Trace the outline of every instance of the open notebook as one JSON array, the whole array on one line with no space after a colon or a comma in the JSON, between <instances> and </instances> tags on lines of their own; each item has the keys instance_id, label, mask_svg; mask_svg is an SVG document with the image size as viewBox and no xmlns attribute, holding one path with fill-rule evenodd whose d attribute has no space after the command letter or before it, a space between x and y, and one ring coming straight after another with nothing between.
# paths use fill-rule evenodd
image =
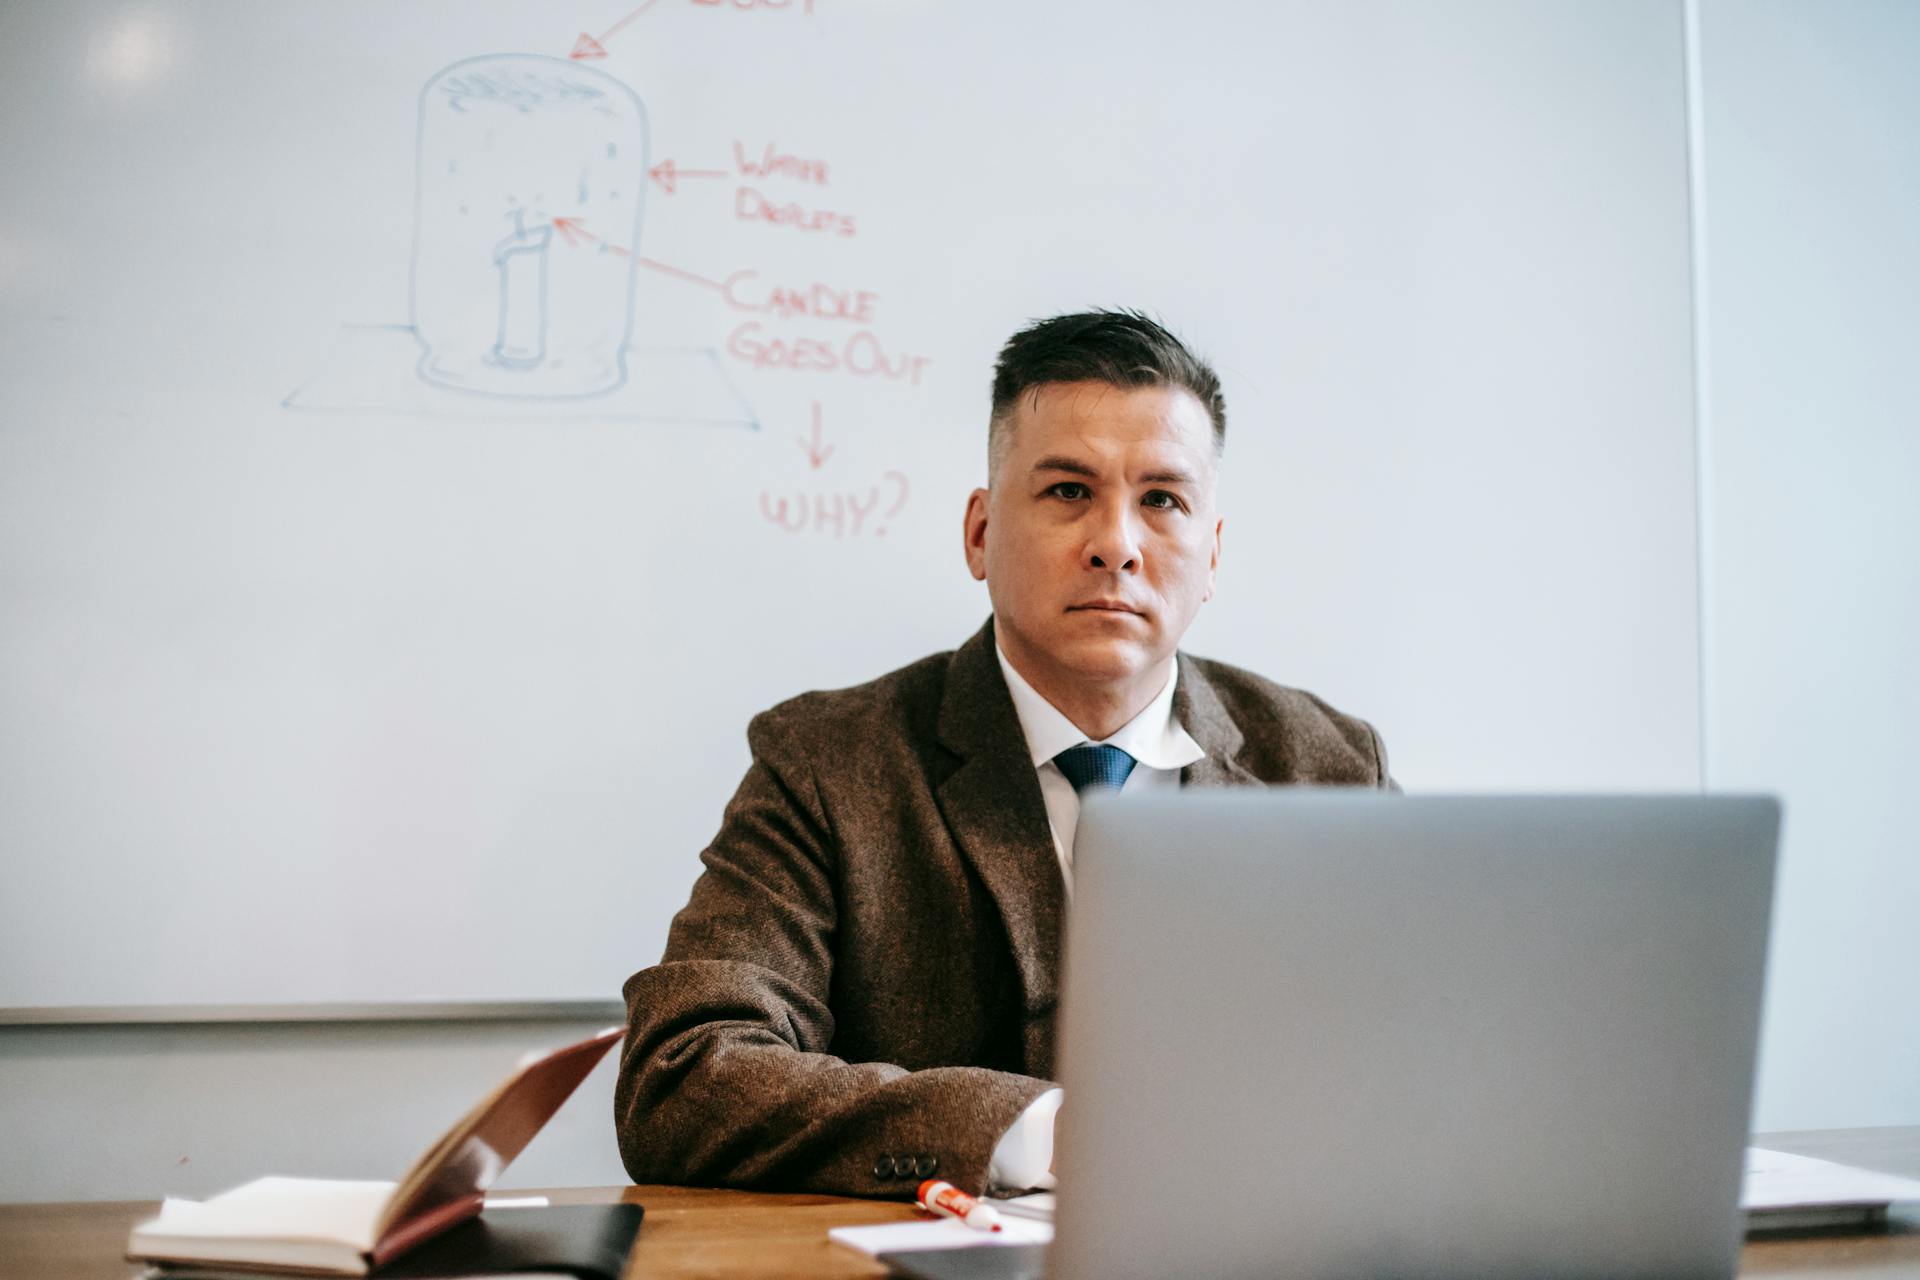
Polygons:
<instances>
[{"instance_id":1,"label":"open notebook","mask_svg":"<svg viewBox=\"0 0 1920 1280\"><path fill-rule=\"evenodd\" d=\"M578 1043L528 1058L421 1155L397 1182L264 1177L202 1202L167 1200L159 1216L134 1228L126 1256L138 1261L215 1263L296 1274L362 1275L480 1211L486 1191L624 1033L614 1026Z\"/></svg>"}]
</instances>

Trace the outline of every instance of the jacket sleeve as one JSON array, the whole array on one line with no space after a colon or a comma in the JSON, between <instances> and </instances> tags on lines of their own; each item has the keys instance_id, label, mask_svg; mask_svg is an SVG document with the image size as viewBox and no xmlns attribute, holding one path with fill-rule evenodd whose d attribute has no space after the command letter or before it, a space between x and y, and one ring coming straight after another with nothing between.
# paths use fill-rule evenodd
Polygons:
<instances>
[{"instance_id":1,"label":"jacket sleeve","mask_svg":"<svg viewBox=\"0 0 1920 1280\"><path fill-rule=\"evenodd\" d=\"M839 855L804 753L763 714L748 728L754 761L727 809L688 904L673 921L663 961L630 977L624 988L629 1020L615 1096L617 1132L624 1165L634 1181L817 1191L873 1197L910 1197L921 1178L934 1173L975 1194L984 1190L991 1155L1001 1136L1049 1084L1029 1077L976 1067L943 1067L911 1071L887 1063L845 1061L832 1054L836 1022L830 1001L836 941Z\"/></svg>"},{"instance_id":2,"label":"jacket sleeve","mask_svg":"<svg viewBox=\"0 0 1920 1280\"><path fill-rule=\"evenodd\" d=\"M1372 743L1377 769L1375 787L1394 793L1402 793L1403 789L1397 780L1393 778L1389 769L1386 750L1378 731L1368 724L1368 732Z\"/></svg>"}]
</instances>

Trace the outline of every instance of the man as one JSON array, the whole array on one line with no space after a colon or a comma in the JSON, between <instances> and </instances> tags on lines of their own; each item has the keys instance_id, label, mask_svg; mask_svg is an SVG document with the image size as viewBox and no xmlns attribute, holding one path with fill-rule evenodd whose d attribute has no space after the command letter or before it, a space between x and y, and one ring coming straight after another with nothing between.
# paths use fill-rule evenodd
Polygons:
<instances>
[{"instance_id":1,"label":"man","mask_svg":"<svg viewBox=\"0 0 1920 1280\"><path fill-rule=\"evenodd\" d=\"M1391 787L1383 746L1371 727L1303 693L1175 649L1215 582L1222 526L1214 495L1226 419L1217 376L1162 327L1134 313L1057 316L1015 335L1002 350L993 387L987 487L970 495L963 524L967 568L987 584L994 615L968 643L852 689L804 695L755 717L747 732L754 761L722 820L688 904L674 920L663 961L626 982L629 1028L615 1100L621 1152L633 1179L901 1197L935 1173L970 1191L1048 1185L1059 1090L1051 1085L1061 932L1082 790L1301 783Z\"/></svg>"}]
</instances>

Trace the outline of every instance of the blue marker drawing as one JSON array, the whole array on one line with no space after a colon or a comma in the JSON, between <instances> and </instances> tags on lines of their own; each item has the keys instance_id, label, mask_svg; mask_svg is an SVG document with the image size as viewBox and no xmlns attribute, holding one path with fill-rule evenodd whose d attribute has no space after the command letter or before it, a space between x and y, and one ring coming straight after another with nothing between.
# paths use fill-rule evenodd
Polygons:
<instances>
[{"instance_id":1,"label":"blue marker drawing","mask_svg":"<svg viewBox=\"0 0 1920 1280\"><path fill-rule=\"evenodd\" d=\"M372 322L343 324L321 367L281 402L288 410L451 418L590 419L759 429L760 423L711 346L632 346L649 152L647 114L636 92L608 73L565 59L526 54L490 54L456 62L429 78L418 100L409 323Z\"/></svg>"},{"instance_id":2,"label":"blue marker drawing","mask_svg":"<svg viewBox=\"0 0 1920 1280\"><path fill-rule=\"evenodd\" d=\"M552 226L543 226L530 233L524 226L524 219L518 219L515 233L495 246L494 261L499 273L499 326L495 344L488 358L492 363L516 369L535 369L545 362L548 303L548 248L553 235Z\"/></svg>"},{"instance_id":3,"label":"blue marker drawing","mask_svg":"<svg viewBox=\"0 0 1920 1280\"><path fill-rule=\"evenodd\" d=\"M420 94L410 317L421 348L418 375L437 386L480 394L552 398L604 395L629 377L624 352L632 330L648 158L647 117L634 90L605 72L564 59L524 54L496 54L462 60L435 74Z\"/></svg>"}]
</instances>

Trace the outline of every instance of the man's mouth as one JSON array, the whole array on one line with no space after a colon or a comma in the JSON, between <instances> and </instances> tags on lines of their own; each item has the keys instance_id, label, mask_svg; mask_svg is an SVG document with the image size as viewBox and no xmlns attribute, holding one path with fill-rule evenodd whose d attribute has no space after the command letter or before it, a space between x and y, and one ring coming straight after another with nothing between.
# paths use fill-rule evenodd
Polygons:
<instances>
[{"instance_id":1,"label":"man's mouth","mask_svg":"<svg viewBox=\"0 0 1920 1280\"><path fill-rule=\"evenodd\" d=\"M1142 610L1119 600L1097 599L1077 603L1068 608L1067 612L1104 612L1142 616Z\"/></svg>"}]
</instances>

